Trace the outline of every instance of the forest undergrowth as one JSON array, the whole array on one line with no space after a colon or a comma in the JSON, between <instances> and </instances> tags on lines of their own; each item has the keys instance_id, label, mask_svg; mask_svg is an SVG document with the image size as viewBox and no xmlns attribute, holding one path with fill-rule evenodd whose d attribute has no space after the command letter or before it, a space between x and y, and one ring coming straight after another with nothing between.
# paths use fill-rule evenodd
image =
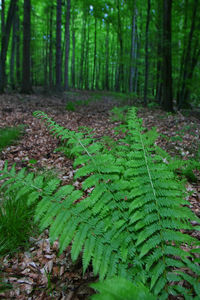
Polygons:
<instances>
[{"instance_id":1,"label":"forest undergrowth","mask_svg":"<svg viewBox=\"0 0 200 300\"><path fill-rule=\"evenodd\" d=\"M82 183L80 179L73 180L74 171L72 158L54 151L59 145L59 141L50 135L46 127L33 116L34 110L42 110L55 120L59 124L68 129L76 131L81 128L90 127L96 139L104 141L105 147L112 147L112 139L116 139L114 128L122 122L126 122L123 112L127 112L127 106L134 105L139 107L138 115L143 119L144 127L148 129L156 126L160 136L156 143L173 157L177 156L182 161L192 160L199 161L200 157L200 122L198 118L181 113L175 114L166 113L157 108L142 108L138 101L120 95L89 92L70 92L59 97L55 96L36 95L26 96L16 94L1 96L0 121L0 128L24 125L24 133L18 142L3 149L0 155L0 169L3 169L6 159L10 167L15 162L17 171L24 167L32 172L45 173L47 178L58 176L64 185L73 183L76 189L81 188ZM91 268L83 275L81 259L74 264L70 257L71 246L69 246L64 253L58 256L58 244L56 240L51 247L49 240L48 229L41 234L37 233L29 237L29 243L18 249L17 253L4 255L0 259L0 275L11 289L1 293L0 298L31 299L61 299L67 297L66 299L85 299L94 292L88 285L96 280ZM185 183L188 193L188 205L196 215L200 217L200 172L189 166L177 171L178 176L185 179ZM190 234L200 239L199 233L195 231ZM114 108L113 113L109 112L114 106L125 107L118 109ZM193 222L194 229L197 224ZM184 248L187 250L187 243Z\"/></svg>"}]
</instances>

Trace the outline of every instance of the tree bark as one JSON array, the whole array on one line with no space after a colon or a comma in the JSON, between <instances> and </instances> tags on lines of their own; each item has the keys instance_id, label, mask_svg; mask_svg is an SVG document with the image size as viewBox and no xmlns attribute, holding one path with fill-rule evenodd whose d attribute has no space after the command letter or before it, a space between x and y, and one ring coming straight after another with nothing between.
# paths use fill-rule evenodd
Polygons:
<instances>
[{"instance_id":1,"label":"tree bark","mask_svg":"<svg viewBox=\"0 0 200 300\"><path fill-rule=\"evenodd\" d=\"M15 80L14 75L15 63L16 44L16 21L17 17L16 14L15 14L13 22L12 37L11 53L10 62L10 81L11 87L14 91L15 87Z\"/></svg>"},{"instance_id":2,"label":"tree bark","mask_svg":"<svg viewBox=\"0 0 200 300\"><path fill-rule=\"evenodd\" d=\"M118 32L117 30L119 45L119 65L117 77L116 86L116 91L124 91L124 71L123 54L123 46L122 31L121 20L120 9L120 5L119 0L117 0L118 22Z\"/></svg>"},{"instance_id":3,"label":"tree bark","mask_svg":"<svg viewBox=\"0 0 200 300\"><path fill-rule=\"evenodd\" d=\"M13 22L14 17L17 3L17 0L13 0L9 2L11 3L10 4L7 17L5 28L2 36L1 45L0 65L0 93L3 93L4 91L5 86L6 82L6 74L5 70L6 66L6 60L8 47L11 29Z\"/></svg>"},{"instance_id":4,"label":"tree bark","mask_svg":"<svg viewBox=\"0 0 200 300\"><path fill-rule=\"evenodd\" d=\"M94 38L94 53L93 68L93 73L92 86L92 90L96 88L95 76L96 74L96 66L97 50L97 17L95 17L95 23Z\"/></svg>"},{"instance_id":5,"label":"tree bark","mask_svg":"<svg viewBox=\"0 0 200 300\"><path fill-rule=\"evenodd\" d=\"M84 71L84 67L85 55L85 49L86 33L86 29L87 15L87 11L88 10L84 9L83 22L82 30L81 45L81 51L80 68L79 84L79 88L82 89L83 89L84 83L84 77L83 79L84 73L83 75Z\"/></svg>"},{"instance_id":6,"label":"tree bark","mask_svg":"<svg viewBox=\"0 0 200 300\"><path fill-rule=\"evenodd\" d=\"M53 87L53 6L50 7L50 12L49 29L49 86L51 90Z\"/></svg>"},{"instance_id":7,"label":"tree bark","mask_svg":"<svg viewBox=\"0 0 200 300\"><path fill-rule=\"evenodd\" d=\"M69 60L70 40L70 15L71 1L69 0L67 0L67 9L66 16L65 33L65 42L66 40L65 49L65 78L64 89L67 90L69 89L69 76L68 72Z\"/></svg>"},{"instance_id":8,"label":"tree bark","mask_svg":"<svg viewBox=\"0 0 200 300\"><path fill-rule=\"evenodd\" d=\"M20 58L20 25L19 12L19 8L17 3L16 10L16 14L15 18L16 22L16 81L18 88L21 84L21 78L20 61L21 61Z\"/></svg>"},{"instance_id":9,"label":"tree bark","mask_svg":"<svg viewBox=\"0 0 200 300\"><path fill-rule=\"evenodd\" d=\"M157 40L157 63L156 82L156 101L159 103L161 103L162 93L162 31L163 27L162 22L163 18L162 17L162 2L159 0L157 0L157 19L156 26L158 35Z\"/></svg>"},{"instance_id":10,"label":"tree bark","mask_svg":"<svg viewBox=\"0 0 200 300\"><path fill-rule=\"evenodd\" d=\"M147 15L146 23L145 40L145 75L144 92L144 104L146 107L147 103L147 96L148 84L149 66L149 34L149 30L150 14L151 4L150 0L148 0Z\"/></svg>"},{"instance_id":11,"label":"tree bark","mask_svg":"<svg viewBox=\"0 0 200 300\"><path fill-rule=\"evenodd\" d=\"M61 40L61 30L62 12L62 0L57 0L57 15L56 34L56 89L58 92L61 91L62 87L62 59Z\"/></svg>"},{"instance_id":12,"label":"tree bark","mask_svg":"<svg viewBox=\"0 0 200 300\"><path fill-rule=\"evenodd\" d=\"M180 80L181 83L180 88L178 94L178 100L177 98L178 104L178 109L183 108L188 106L188 100L186 96L186 90L188 89L187 85L188 79L189 81L191 75L191 71L194 72L191 69L192 61L192 45L194 38L194 34L195 32L197 15L199 0L194 0L193 13L190 31L188 39L187 46L183 54L183 68L181 69ZM196 39L197 39L198 42L198 36Z\"/></svg>"},{"instance_id":13,"label":"tree bark","mask_svg":"<svg viewBox=\"0 0 200 300\"><path fill-rule=\"evenodd\" d=\"M73 10L72 17L72 58L71 69L71 73L72 87L75 88L75 51L76 47L75 32L75 26L74 22L75 16L74 17L74 12Z\"/></svg>"},{"instance_id":14,"label":"tree bark","mask_svg":"<svg viewBox=\"0 0 200 300\"><path fill-rule=\"evenodd\" d=\"M110 41L109 37L110 27L109 21L107 21L106 26L106 65L105 80L105 87L107 91L110 89L109 78L109 39Z\"/></svg>"},{"instance_id":15,"label":"tree bark","mask_svg":"<svg viewBox=\"0 0 200 300\"><path fill-rule=\"evenodd\" d=\"M5 0L2 0L1 3L1 32L2 36L3 36L5 28Z\"/></svg>"},{"instance_id":16,"label":"tree bark","mask_svg":"<svg viewBox=\"0 0 200 300\"><path fill-rule=\"evenodd\" d=\"M133 92L133 88L136 71L136 64L137 46L137 34L136 17L137 13L136 8L136 0L134 1L134 5L132 11L132 21L131 40L131 44L130 61L130 66L129 83L129 92L131 93Z\"/></svg>"},{"instance_id":17,"label":"tree bark","mask_svg":"<svg viewBox=\"0 0 200 300\"><path fill-rule=\"evenodd\" d=\"M22 87L21 91L22 93L26 93L28 94L32 92L31 77L31 58L30 51L31 31L31 0L24 0L24 12L23 31L23 60L22 79Z\"/></svg>"},{"instance_id":18,"label":"tree bark","mask_svg":"<svg viewBox=\"0 0 200 300\"><path fill-rule=\"evenodd\" d=\"M162 105L163 109L167 111L173 111L173 105L172 84L172 68L171 47L171 18L172 4L172 0L163 0L163 13L164 11L163 18L163 65L162 72L163 86Z\"/></svg>"}]
</instances>

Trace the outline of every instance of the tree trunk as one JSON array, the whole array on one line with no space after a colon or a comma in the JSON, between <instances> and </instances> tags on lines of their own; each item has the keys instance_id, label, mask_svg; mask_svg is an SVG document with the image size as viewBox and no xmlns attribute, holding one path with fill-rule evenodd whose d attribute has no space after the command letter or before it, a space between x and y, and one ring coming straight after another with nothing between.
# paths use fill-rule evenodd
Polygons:
<instances>
[{"instance_id":1,"label":"tree trunk","mask_svg":"<svg viewBox=\"0 0 200 300\"><path fill-rule=\"evenodd\" d=\"M6 61L7 53L9 41L11 29L15 13L17 2L17 0L13 0L9 2L11 3L10 4L7 17L5 28L2 36L1 45L0 65L0 93L3 93L4 91L6 80L6 71L5 73Z\"/></svg>"},{"instance_id":2,"label":"tree trunk","mask_svg":"<svg viewBox=\"0 0 200 300\"><path fill-rule=\"evenodd\" d=\"M180 89L178 93L178 109L179 109L183 107L187 107L189 104L188 105L188 100L186 97L186 91L188 88L187 83L189 78L189 74L191 74L192 54L192 44L194 39L194 35L196 24L196 20L198 8L199 0L194 0L193 13L190 31L186 49L184 54L183 52L183 67L181 71L182 74L180 74L181 78L181 84ZM197 39L198 42L198 36L196 39Z\"/></svg>"},{"instance_id":3,"label":"tree trunk","mask_svg":"<svg viewBox=\"0 0 200 300\"><path fill-rule=\"evenodd\" d=\"M14 77L15 61L16 44L16 21L17 17L16 14L15 14L13 22L12 37L11 53L10 62L10 81L11 87L14 91L15 87L15 75Z\"/></svg>"},{"instance_id":4,"label":"tree trunk","mask_svg":"<svg viewBox=\"0 0 200 300\"><path fill-rule=\"evenodd\" d=\"M106 26L106 64L105 79L105 87L107 91L110 89L109 78L109 38L110 26L109 21L107 21Z\"/></svg>"},{"instance_id":5,"label":"tree trunk","mask_svg":"<svg viewBox=\"0 0 200 300\"><path fill-rule=\"evenodd\" d=\"M131 47L130 64L130 69L129 86L129 92L132 93L133 91L133 86L135 74L135 56L137 51L137 47L136 30L136 13L135 2L134 5L132 17L132 26L131 43Z\"/></svg>"},{"instance_id":6,"label":"tree trunk","mask_svg":"<svg viewBox=\"0 0 200 300\"><path fill-rule=\"evenodd\" d=\"M22 80L22 87L21 92L24 93L28 93L28 94L32 92L31 79L31 66L30 68L31 60L30 50L31 32L31 0L24 0L24 12L23 31L23 61Z\"/></svg>"},{"instance_id":7,"label":"tree trunk","mask_svg":"<svg viewBox=\"0 0 200 300\"><path fill-rule=\"evenodd\" d=\"M96 87L95 77L96 73L96 66L97 50L97 17L95 17L95 23L94 38L94 54L93 69L93 74L92 85L92 89L93 91Z\"/></svg>"},{"instance_id":8,"label":"tree trunk","mask_svg":"<svg viewBox=\"0 0 200 300\"><path fill-rule=\"evenodd\" d=\"M57 15L56 34L56 89L57 91L61 91L62 87L62 59L61 40L61 32L62 14L62 0L57 0Z\"/></svg>"},{"instance_id":9,"label":"tree trunk","mask_svg":"<svg viewBox=\"0 0 200 300\"><path fill-rule=\"evenodd\" d=\"M89 60L90 62L89 57L89 50L90 34L90 22L89 22L88 21L87 34L86 49L87 56L86 54L85 59L85 89L88 90L89 90ZM90 21L90 18L89 20Z\"/></svg>"},{"instance_id":10,"label":"tree trunk","mask_svg":"<svg viewBox=\"0 0 200 300\"><path fill-rule=\"evenodd\" d=\"M156 99L158 103L161 103L162 93L162 27L163 29L162 20L162 2L159 0L157 0L157 20L156 25L158 37L157 38L157 63L156 82Z\"/></svg>"},{"instance_id":11,"label":"tree trunk","mask_svg":"<svg viewBox=\"0 0 200 300\"><path fill-rule=\"evenodd\" d=\"M119 65L117 78L116 87L116 91L124 91L124 71L123 54L123 48L122 31L121 21L120 10L120 5L119 0L117 0L118 19L118 32L119 50Z\"/></svg>"},{"instance_id":12,"label":"tree trunk","mask_svg":"<svg viewBox=\"0 0 200 300\"><path fill-rule=\"evenodd\" d=\"M49 29L49 86L51 90L53 87L53 6L50 7L50 12Z\"/></svg>"},{"instance_id":13,"label":"tree trunk","mask_svg":"<svg viewBox=\"0 0 200 300\"><path fill-rule=\"evenodd\" d=\"M5 28L5 0L2 0L1 3L1 35L3 36Z\"/></svg>"},{"instance_id":14,"label":"tree trunk","mask_svg":"<svg viewBox=\"0 0 200 300\"><path fill-rule=\"evenodd\" d=\"M74 21L75 15L74 17L74 12L73 10L72 19L72 58L71 69L71 73L72 87L75 88L75 53L76 45L75 41L76 43L75 38L75 26Z\"/></svg>"},{"instance_id":15,"label":"tree trunk","mask_svg":"<svg viewBox=\"0 0 200 300\"><path fill-rule=\"evenodd\" d=\"M65 53L65 78L64 89L67 90L69 89L69 76L68 72L69 58L70 40L70 11L71 1L69 0L67 0L67 9L66 16L65 33L65 42L66 40L65 48L66 46Z\"/></svg>"},{"instance_id":16,"label":"tree trunk","mask_svg":"<svg viewBox=\"0 0 200 300\"><path fill-rule=\"evenodd\" d=\"M21 78L20 61L20 25L19 12L19 8L17 3L16 10L16 14L15 18L16 22L16 78L17 86L19 87L21 84Z\"/></svg>"},{"instance_id":17,"label":"tree trunk","mask_svg":"<svg viewBox=\"0 0 200 300\"><path fill-rule=\"evenodd\" d=\"M83 89L84 82L83 77L84 69L85 53L85 48L86 32L86 27L87 17L87 13L86 9L84 10L83 21L82 33L81 42L81 51L80 68L79 84L79 88L82 89Z\"/></svg>"},{"instance_id":18,"label":"tree trunk","mask_svg":"<svg viewBox=\"0 0 200 300\"><path fill-rule=\"evenodd\" d=\"M171 18L172 4L172 0L163 0L163 13L164 11L163 18L163 66L162 73L163 85L162 106L164 110L173 112L173 105L172 84L172 68L171 47Z\"/></svg>"},{"instance_id":19,"label":"tree trunk","mask_svg":"<svg viewBox=\"0 0 200 300\"><path fill-rule=\"evenodd\" d=\"M147 15L146 23L145 40L145 75L144 92L144 104L146 107L147 103L147 96L148 84L149 66L149 34L149 30L150 14L151 4L150 0L148 0Z\"/></svg>"}]
</instances>

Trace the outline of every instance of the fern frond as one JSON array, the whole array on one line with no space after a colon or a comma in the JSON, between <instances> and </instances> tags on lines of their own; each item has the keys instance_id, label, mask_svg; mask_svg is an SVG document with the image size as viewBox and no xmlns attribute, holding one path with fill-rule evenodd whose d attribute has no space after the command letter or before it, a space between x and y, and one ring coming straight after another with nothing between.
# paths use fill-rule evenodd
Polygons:
<instances>
[{"instance_id":1,"label":"fern frond","mask_svg":"<svg viewBox=\"0 0 200 300\"><path fill-rule=\"evenodd\" d=\"M154 144L158 134L155 129L150 132L143 132L142 121L137 118L135 108L128 110L127 124L120 128L126 133L124 137L116 143L113 151L106 151L101 144L91 137L85 136L84 133L70 131L55 123L45 113L35 112L36 116L43 119L52 133L63 140L70 151L76 158L74 166L79 167L75 172L75 178L82 180L82 191L78 191L72 186L60 187L60 180L56 178L45 183L43 177L32 174L27 176L25 171L16 173L14 166L10 172L5 166L1 177L5 182L2 189L17 189L18 196L27 194L29 204L38 201L35 220L40 221L41 229L49 227L51 241L59 240L60 254L72 242L71 258L75 261L83 249L83 270L85 271L91 261L95 274L100 274L100 280L118 275L137 281L141 280L151 292L154 295L160 299L167 299L168 295L177 295L181 293L187 298L198 293L199 271L194 253L190 251L186 252L182 248L182 244L186 243L191 247L199 247L199 242L194 238L181 232L182 229L191 229L190 220L198 220L186 206L187 202L184 198L183 184L177 180L171 167L165 162ZM183 279L187 282L188 289L179 285ZM189 270L189 276L185 276L184 270ZM91 188L90 193L87 188Z\"/></svg>"}]
</instances>

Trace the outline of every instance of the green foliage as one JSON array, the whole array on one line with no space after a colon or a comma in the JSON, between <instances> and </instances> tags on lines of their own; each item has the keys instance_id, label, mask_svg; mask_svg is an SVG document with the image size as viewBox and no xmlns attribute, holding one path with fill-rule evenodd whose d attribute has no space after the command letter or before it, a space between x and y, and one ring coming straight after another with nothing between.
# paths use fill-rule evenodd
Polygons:
<instances>
[{"instance_id":1,"label":"green foliage","mask_svg":"<svg viewBox=\"0 0 200 300\"><path fill-rule=\"evenodd\" d=\"M82 154L78 153L74 166L81 166L76 172L75 178L87 177L82 184L84 194L88 188L94 188L87 198L74 205L77 198L71 197L60 205L67 206L66 221L59 225L64 213L62 208L53 222L46 222L46 226L50 226L50 234L52 241L59 237L61 252L72 241L72 259L75 260L83 248L83 267L85 271L91 260L95 274L99 273L101 279L118 275L146 283L155 296L159 295L160 299L166 299L168 294L180 294L180 287L177 283L185 278L184 267L192 272L193 276L187 277L188 284L192 285L197 295L199 270L195 262L191 262L188 258L192 258L192 253L183 251L181 247L182 243L197 245L198 241L178 230L185 229L193 229L188 220L197 219L190 210L186 207L187 203L184 199L183 186L176 179L170 165L163 163L163 159L155 145L157 134L155 129L142 135L143 128L136 116L135 109L131 109L127 118L128 124L120 127L128 132L113 151L103 151L99 146L96 151L91 152L95 144L90 140L88 145L84 145L80 138L78 142L78 133L74 133L74 143L82 146ZM35 113L40 117L44 118L55 134L67 137L66 130L55 124L44 113ZM182 291L188 298L192 298L192 292L182 287ZM68 140L73 134L68 132ZM76 192L72 186L72 193ZM48 210L45 216L49 215Z\"/></svg>"},{"instance_id":2,"label":"green foliage","mask_svg":"<svg viewBox=\"0 0 200 300\"><path fill-rule=\"evenodd\" d=\"M143 284L157 299L167 299L169 295L184 295L186 299L193 299L194 294L199 295L199 273L198 261L192 250L184 251L181 246L186 243L193 248L200 246L198 240L182 231L193 229L189 220L200 221L187 206L188 202L184 198L184 186L178 181L169 165L163 161L163 156L159 152L159 148L155 146L155 141L158 135L155 129L144 133L141 120L137 118L135 107L129 110L127 124L120 127L126 134L124 138L119 140L111 151L91 137L85 137L83 133L70 131L53 122L47 115L41 112L35 112L35 116L44 120L51 132L65 141L74 155L75 179L82 179L82 190L76 190L73 185L60 186L60 182L56 177L44 185L42 176L24 176L22 171L15 173L14 168L9 172L6 167L1 171L3 179L8 179L3 186L17 186L19 195L28 193L28 203L32 204L40 200L36 208L35 221L40 223L41 230L49 227L51 243L59 238L60 254L72 242L71 255L74 262L82 252L83 269L84 273L91 262L95 276L99 274L101 280L117 276L133 280L135 285ZM183 280L187 282L185 286L179 285Z\"/></svg>"},{"instance_id":3,"label":"green foliage","mask_svg":"<svg viewBox=\"0 0 200 300\"><path fill-rule=\"evenodd\" d=\"M119 121L123 123L126 123L126 119L125 112L127 112L129 107L130 106L125 106L121 107L115 107L110 111L111 113L111 120L114 121Z\"/></svg>"},{"instance_id":4,"label":"green foliage","mask_svg":"<svg viewBox=\"0 0 200 300\"><path fill-rule=\"evenodd\" d=\"M47 175L46 173L40 174L32 174L34 173L27 174L26 170L22 169L20 172L16 173L15 166L13 166L11 170L8 170L7 164L5 164L3 171L0 171L1 180L5 181L0 187L0 255L4 255L8 253L12 253L18 250L19 247L25 246L28 244L29 238L32 235L38 230L35 226L33 221L33 217L35 212L35 206L37 203L43 190L47 184L47 182L51 182L52 178L52 175ZM30 201L34 199L33 203Z\"/></svg>"},{"instance_id":5,"label":"green foliage","mask_svg":"<svg viewBox=\"0 0 200 300\"><path fill-rule=\"evenodd\" d=\"M75 104L73 102L69 101L66 105L66 110L69 111L75 111Z\"/></svg>"},{"instance_id":6,"label":"green foliage","mask_svg":"<svg viewBox=\"0 0 200 300\"><path fill-rule=\"evenodd\" d=\"M115 277L117 278L108 279L102 282L96 283L91 285L92 289L93 288L101 294L96 294L91 297L92 300L134 300L156 300L156 297L152 295L149 291L143 284L139 284L137 285L130 281L124 278L119 277Z\"/></svg>"},{"instance_id":7,"label":"green foliage","mask_svg":"<svg viewBox=\"0 0 200 300\"><path fill-rule=\"evenodd\" d=\"M0 131L0 151L2 151L2 149L12 144L18 140L22 134L23 132L24 126L20 125L21 126L13 127L1 128Z\"/></svg>"},{"instance_id":8,"label":"green foliage","mask_svg":"<svg viewBox=\"0 0 200 300\"><path fill-rule=\"evenodd\" d=\"M160 105L156 102L152 101L147 104L148 108L158 108L159 106Z\"/></svg>"},{"instance_id":9,"label":"green foliage","mask_svg":"<svg viewBox=\"0 0 200 300\"><path fill-rule=\"evenodd\" d=\"M33 230L33 222L31 222L34 212L33 208L28 207L26 197L22 196L18 198L14 197L17 190L13 187L13 191L8 191L10 192L5 191L4 195L0 195L0 255L3 255L9 253L15 252L20 246L24 246L28 241L28 239Z\"/></svg>"}]
</instances>

